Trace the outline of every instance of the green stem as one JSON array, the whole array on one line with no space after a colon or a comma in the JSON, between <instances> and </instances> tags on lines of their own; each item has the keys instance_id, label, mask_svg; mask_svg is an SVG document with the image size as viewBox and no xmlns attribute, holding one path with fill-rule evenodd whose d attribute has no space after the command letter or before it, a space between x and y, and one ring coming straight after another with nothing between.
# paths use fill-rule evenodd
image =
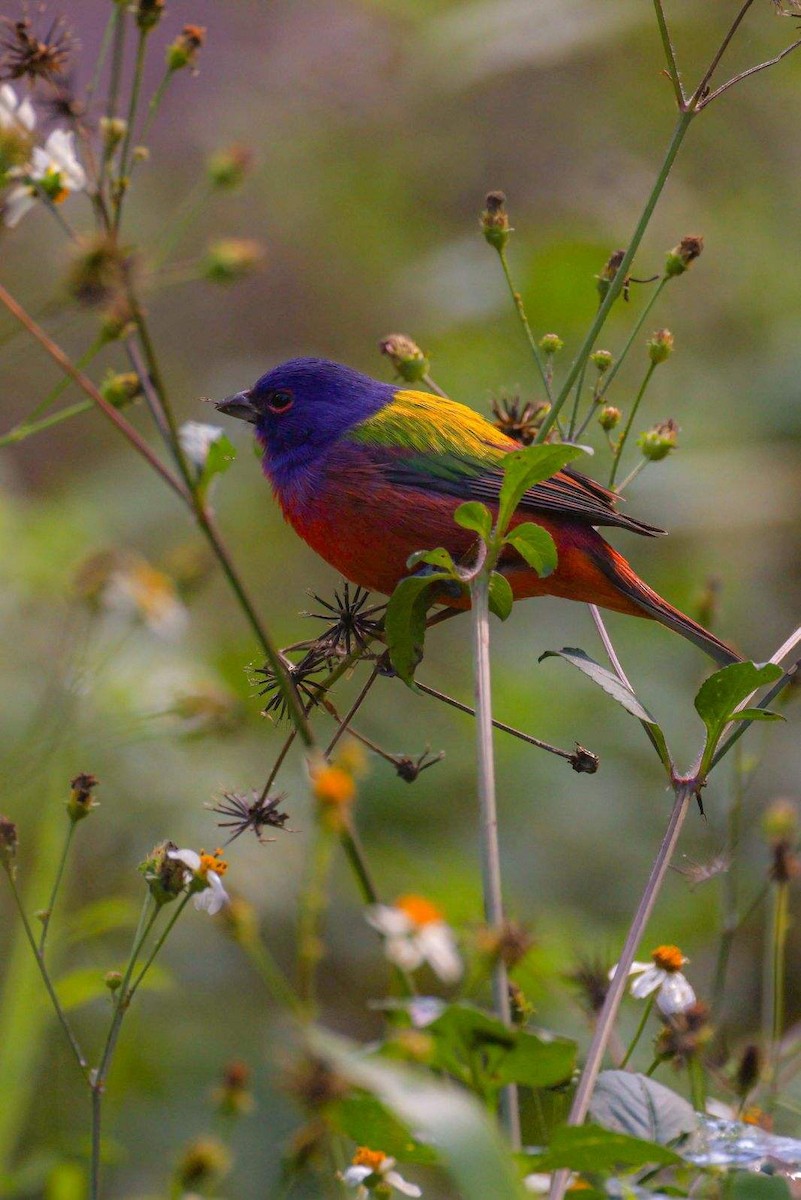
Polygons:
<instances>
[{"instance_id":1,"label":"green stem","mask_svg":"<svg viewBox=\"0 0 801 1200\"><path fill-rule=\"evenodd\" d=\"M126 29L127 25L128 5L120 2L114 4L112 43L112 57L108 96L106 106L105 116L111 120L116 119L124 58ZM104 147L98 178L98 193L102 198L110 157L108 152Z\"/></svg>"},{"instance_id":2,"label":"green stem","mask_svg":"<svg viewBox=\"0 0 801 1200\"><path fill-rule=\"evenodd\" d=\"M620 1064L620 1069L625 1069L643 1033L654 1007L656 996L654 992L648 999L646 1003L643 1007L643 1012L639 1023L632 1039Z\"/></svg>"},{"instance_id":3,"label":"green stem","mask_svg":"<svg viewBox=\"0 0 801 1200\"><path fill-rule=\"evenodd\" d=\"M328 903L329 883L334 847L334 830L318 815L308 867L306 883L300 899L300 907L298 931L298 990L301 1002L308 1016L313 1017L316 1005L316 974L322 951L321 926Z\"/></svg>"},{"instance_id":4,"label":"green stem","mask_svg":"<svg viewBox=\"0 0 801 1200\"><path fill-rule=\"evenodd\" d=\"M680 113L670 142L655 182L634 231L626 253L567 376L550 412L546 416L536 438L537 443L543 442L557 418L594 346L598 336L614 303L621 292L626 276L642 240L684 138L695 113L691 109Z\"/></svg>"},{"instance_id":5,"label":"green stem","mask_svg":"<svg viewBox=\"0 0 801 1200\"><path fill-rule=\"evenodd\" d=\"M175 907L171 917L156 941L144 964L136 978L129 988L127 1000L128 1006L139 987L177 921L182 914L190 898L190 894L188 892Z\"/></svg>"},{"instance_id":6,"label":"green stem","mask_svg":"<svg viewBox=\"0 0 801 1200\"><path fill-rule=\"evenodd\" d=\"M89 1082L90 1076L88 1064L59 1000L53 984L38 946L20 896L11 870L6 868L6 873L25 933L38 967L53 1008L84 1078Z\"/></svg>"},{"instance_id":7,"label":"green stem","mask_svg":"<svg viewBox=\"0 0 801 1200\"><path fill-rule=\"evenodd\" d=\"M549 402L553 402L552 391L538 347L528 321L523 302L522 297L515 287L508 264L505 248L498 248L498 254L506 281L523 331L529 345Z\"/></svg>"},{"instance_id":8,"label":"green stem","mask_svg":"<svg viewBox=\"0 0 801 1200\"><path fill-rule=\"evenodd\" d=\"M597 395L597 402L601 402L630 351L644 323L660 296L668 280L667 275L661 279L634 325L623 349L620 355L611 366L602 383Z\"/></svg>"},{"instance_id":9,"label":"green stem","mask_svg":"<svg viewBox=\"0 0 801 1200\"><path fill-rule=\"evenodd\" d=\"M703 1114L706 1110L706 1080L702 1064L697 1053L692 1053L688 1060L687 1065L691 1101L696 1112Z\"/></svg>"},{"instance_id":10,"label":"green stem","mask_svg":"<svg viewBox=\"0 0 801 1200\"><path fill-rule=\"evenodd\" d=\"M23 441L29 437L58 425L71 418L91 410L96 407L91 400L77 402L39 421L31 422L19 425L0 437L0 448Z\"/></svg>"},{"instance_id":11,"label":"green stem","mask_svg":"<svg viewBox=\"0 0 801 1200\"><path fill-rule=\"evenodd\" d=\"M667 25L661 0L654 0L654 4L657 22L667 64L667 70L673 86L678 108L681 110L685 103L685 99L682 88L674 50Z\"/></svg>"},{"instance_id":12,"label":"green stem","mask_svg":"<svg viewBox=\"0 0 801 1200\"><path fill-rule=\"evenodd\" d=\"M273 998L285 1006L297 1016L305 1016L304 1007L287 978L260 937L250 937L239 942Z\"/></svg>"},{"instance_id":13,"label":"green stem","mask_svg":"<svg viewBox=\"0 0 801 1200\"><path fill-rule=\"evenodd\" d=\"M624 491L639 475L649 464L650 459L642 458L629 473L616 489L617 494L621 495Z\"/></svg>"},{"instance_id":14,"label":"green stem","mask_svg":"<svg viewBox=\"0 0 801 1200\"><path fill-rule=\"evenodd\" d=\"M123 202L130 180L130 154L143 76L147 42L149 29L140 29L138 39L133 79L130 94L126 128L119 160L119 172L116 183L116 194L113 201L114 212L113 229L115 234L119 231L122 215Z\"/></svg>"},{"instance_id":15,"label":"green stem","mask_svg":"<svg viewBox=\"0 0 801 1200\"><path fill-rule=\"evenodd\" d=\"M771 1065L768 1111L773 1111L776 1105L779 1087L779 1071L781 1063L782 1043L785 1021L786 963L786 945L789 928L789 884L783 880L775 885L771 946L772 963L771 978Z\"/></svg>"},{"instance_id":16,"label":"green stem","mask_svg":"<svg viewBox=\"0 0 801 1200\"><path fill-rule=\"evenodd\" d=\"M75 821L70 819L56 873L47 908L42 920L42 927L38 946L39 954L44 958L45 944L57 897L66 864L76 825Z\"/></svg>"},{"instance_id":17,"label":"green stem","mask_svg":"<svg viewBox=\"0 0 801 1200\"><path fill-rule=\"evenodd\" d=\"M633 404L623 432L618 441L613 461L608 484L610 489L614 489L614 482L621 459L623 451L629 436L638 409L655 370L656 366L655 362L650 362L642 383Z\"/></svg>"},{"instance_id":18,"label":"green stem","mask_svg":"<svg viewBox=\"0 0 801 1200\"><path fill-rule=\"evenodd\" d=\"M489 581L490 565L488 561L472 580L470 587L476 710L477 781L479 798L485 921L492 930L500 930L504 920L493 748L489 643ZM509 1085L501 1091L501 1115L513 1149L520 1149L520 1120L518 1094L515 1085ZM506 1026L511 1026L508 978L505 963L499 958L494 968L492 978L493 1006L498 1017Z\"/></svg>"}]
</instances>

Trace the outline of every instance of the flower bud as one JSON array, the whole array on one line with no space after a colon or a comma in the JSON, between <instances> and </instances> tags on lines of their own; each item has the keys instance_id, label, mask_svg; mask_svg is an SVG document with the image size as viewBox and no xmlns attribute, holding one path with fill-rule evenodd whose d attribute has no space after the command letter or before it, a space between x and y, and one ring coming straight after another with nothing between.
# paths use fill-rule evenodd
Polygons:
<instances>
[{"instance_id":1,"label":"flower bud","mask_svg":"<svg viewBox=\"0 0 801 1200\"><path fill-rule=\"evenodd\" d=\"M118 990L122 983L122 973L119 971L108 971L104 977L104 984L109 991L113 993Z\"/></svg>"},{"instance_id":2,"label":"flower bud","mask_svg":"<svg viewBox=\"0 0 801 1200\"><path fill-rule=\"evenodd\" d=\"M90 306L114 302L123 291L126 278L130 268L130 260L113 239L102 235L94 238L81 239L77 252L69 268L66 280L66 287L70 296L82 304Z\"/></svg>"},{"instance_id":3,"label":"flower bud","mask_svg":"<svg viewBox=\"0 0 801 1200\"><path fill-rule=\"evenodd\" d=\"M486 241L498 251L502 253L512 231L505 208L506 197L502 191L490 191L486 197L486 207L481 216L481 225Z\"/></svg>"},{"instance_id":4,"label":"flower bud","mask_svg":"<svg viewBox=\"0 0 801 1200\"><path fill-rule=\"evenodd\" d=\"M121 118L101 117L99 124L106 159L110 157L124 138L127 131L127 121Z\"/></svg>"},{"instance_id":5,"label":"flower bud","mask_svg":"<svg viewBox=\"0 0 801 1200\"><path fill-rule=\"evenodd\" d=\"M0 865L13 876L15 869L14 860L16 856L18 845L18 836L16 824L5 816L0 816Z\"/></svg>"},{"instance_id":6,"label":"flower bud","mask_svg":"<svg viewBox=\"0 0 801 1200\"><path fill-rule=\"evenodd\" d=\"M197 56L205 41L206 33L206 27L198 25L189 24L184 26L182 32L167 49L165 62L169 71L176 71L189 66L194 67Z\"/></svg>"},{"instance_id":7,"label":"flower bud","mask_svg":"<svg viewBox=\"0 0 801 1200\"><path fill-rule=\"evenodd\" d=\"M494 964L500 961L510 970L520 964L534 945L534 941L527 929L518 923L507 919L498 928L484 927L478 930L476 938L478 951Z\"/></svg>"},{"instance_id":8,"label":"flower bud","mask_svg":"<svg viewBox=\"0 0 801 1200\"><path fill-rule=\"evenodd\" d=\"M799 813L797 805L790 800L780 799L772 803L765 813L762 820L762 831L769 844L774 845L779 842L794 844L798 841L799 823Z\"/></svg>"},{"instance_id":9,"label":"flower bud","mask_svg":"<svg viewBox=\"0 0 801 1200\"><path fill-rule=\"evenodd\" d=\"M245 146L235 144L227 148L214 152L207 161L207 173L212 187L227 190L239 187L253 166L253 152Z\"/></svg>"},{"instance_id":10,"label":"flower bud","mask_svg":"<svg viewBox=\"0 0 801 1200\"><path fill-rule=\"evenodd\" d=\"M598 417L599 424L604 431L609 432L615 428L620 422L622 415L621 410L615 406L607 405L602 408Z\"/></svg>"},{"instance_id":11,"label":"flower bud","mask_svg":"<svg viewBox=\"0 0 801 1200\"><path fill-rule=\"evenodd\" d=\"M564 344L562 339L556 333L550 333L545 335L540 339L539 346L540 351L547 356L552 356L561 351Z\"/></svg>"},{"instance_id":12,"label":"flower bud","mask_svg":"<svg viewBox=\"0 0 801 1200\"><path fill-rule=\"evenodd\" d=\"M149 161L150 157L150 149L144 145L135 145L132 151L132 157L134 161L141 162Z\"/></svg>"},{"instance_id":13,"label":"flower bud","mask_svg":"<svg viewBox=\"0 0 801 1200\"><path fill-rule=\"evenodd\" d=\"M611 352L607 350L597 350L590 355L590 360L595 366L600 374L604 374L612 364L613 360L613 356Z\"/></svg>"},{"instance_id":14,"label":"flower bud","mask_svg":"<svg viewBox=\"0 0 801 1200\"><path fill-rule=\"evenodd\" d=\"M139 865L138 869L145 879L155 903L159 906L172 901L185 890L186 868L179 860L169 857L169 853L178 849L176 843L168 840L155 846L148 858Z\"/></svg>"},{"instance_id":15,"label":"flower bud","mask_svg":"<svg viewBox=\"0 0 801 1200\"><path fill-rule=\"evenodd\" d=\"M211 282L222 284L229 284L237 281L258 270L262 264L265 254L262 244L252 239L226 238L210 244L202 264L202 275Z\"/></svg>"},{"instance_id":16,"label":"flower bud","mask_svg":"<svg viewBox=\"0 0 801 1200\"><path fill-rule=\"evenodd\" d=\"M672 334L667 328L654 332L646 344L648 349L649 357L652 364L657 365L667 360L672 352L674 344L674 339Z\"/></svg>"},{"instance_id":17,"label":"flower bud","mask_svg":"<svg viewBox=\"0 0 801 1200\"><path fill-rule=\"evenodd\" d=\"M611 284L615 278L625 255L625 250L619 249L612 254L602 269L599 275L596 276L597 288L601 302L605 298Z\"/></svg>"},{"instance_id":18,"label":"flower bud","mask_svg":"<svg viewBox=\"0 0 801 1200\"><path fill-rule=\"evenodd\" d=\"M99 781L94 775L81 773L71 781L71 793L66 805L68 815L74 824L90 815L91 811L99 805L92 794Z\"/></svg>"},{"instance_id":19,"label":"flower bud","mask_svg":"<svg viewBox=\"0 0 801 1200\"><path fill-rule=\"evenodd\" d=\"M251 1112L255 1105L254 1099L249 1087L250 1072L246 1063L234 1060L225 1067L222 1082L213 1092L213 1099L218 1112L223 1116L238 1117Z\"/></svg>"},{"instance_id":20,"label":"flower bud","mask_svg":"<svg viewBox=\"0 0 801 1200\"><path fill-rule=\"evenodd\" d=\"M673 418L660 423L650 430L642 433L637 440L637 444L643 455L648 461L655 462L662 460L676 447L679 428Z\"/></svg>"},{"instance_id":21,"label":"flower bud","mask_svg":"<svg viewBox=\"0 0 801 1200\"><path fill-rule=\"evenodd\" d=\"M142 391L141 383L138 375L133 372L116 373L113 369L109 369L99 387L102 397L116 408L124 407L133 401Z\"/></svg>"},{"instance_id":22,"label":"flower bud","mask_svg":"<svg viewBox=\"0 0 801 1200\"><path fill-rule=\"evenodd\" d=\"M666 278L672 278L685 272L694 260L698 258L702 252L704 245L704 238L699 235L689 235L682 238L681 242L667 254L664 273Z\"/></svg>"},{"instance_id":23,"label":"flower bud","mask_svg":"<svg viewBox=\"0 0 801 1200\"><path fill-rule=\"evenodd\" d=\"M136 24L142 32L150 32L160 21L165 9L165 0L138 0L136 11Z\"/></svg>"},{"instance_id":24,"label":"flower bud","mask_svg":"<svg viewBox=\"0 0 801 1200\"><path fill-rule=\"evenodd\" d=\"M404 381L411 383L423 381L429 372L430 363L428 358L411 338L404 334L391 334L384 338L379 343L380 352L388 358L397 372Z\"/></svg>"},{"instance_id":25,"label":"flower bud","mask_svg":"<svg viewBox=\"0 0 801 1200\"><path fill-rule=\"evenodd\" d=\"M229 1172L231 1165L231 1160L228 1148L216 1137L204 1137L197 1139L186 1146L176 1167L176 1175L177 1189L179 1193L205 1193Z\"/></svg>"}]
</instances>

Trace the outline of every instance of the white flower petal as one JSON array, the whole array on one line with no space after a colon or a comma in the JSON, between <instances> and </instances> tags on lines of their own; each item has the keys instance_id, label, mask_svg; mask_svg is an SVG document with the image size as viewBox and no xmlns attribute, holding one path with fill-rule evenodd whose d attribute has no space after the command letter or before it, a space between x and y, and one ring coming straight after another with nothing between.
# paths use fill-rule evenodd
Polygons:
<instances>
[{"instance_id":1,"label":"white flower petal","mask_svg":"<svg viewBox=\"0 0 801 1200\"><path fill-rule=\"evenodd\" d=\"M0 128L15 128L22 129L28 132L32 131L35 125L35 112L32 105L28 99L19 100L13 88L8 84L3 84L0 88Z\"/></svg>"},{"instance_id":2,"label":"white flower petal","mask_svg":"<svg viewBox=\"0 0 801 1200\"><path fill-rule=\"evenodd\" d=\"M406 936L413 932L414 926L407 916L402 910L388 905L377 904L368 908L365 913L365 918L371 926L386 937Z\"/></svg>"},{"instance_id":3,"label":"white flower petal","mask_svg":"<svg viewBox=\"0 0 801 1200\"><path fill-rule=\"evenodd\" d=\"M695 1003L696 997L693 989L684 975L678 971L667 975L660 988L657 998L657 1006L664 1015L673 1015L685 1011Z\"/></svg>"},{"instance_id":4,"label":"white flower petal","mask_svg":"<svg viewBox=\"0 0 801 1200\"><path fill-rule=\"evenodd\" d=\"M197 911L205 911L211 916L216 915L230 900L218 874L210 869L206 873L206 879L209 886L195 895L193 903Z\"/></svg>"},{"instance_id":5,"label":"white flower petal","mask_svg":"<svg viewBox=\"0 0 801 1200\"><path fill-rule=\"evenodd\" d=\"M416 939L406 936L386 937L384 947L386 958L404 971L413 971L422 965L424 958L423 954Z\"/></svg>"},{"instance_id":6,"label":"white flower petal","mask_svg":"<svg viewBox=\"0 0 801 1200\"><path fill-rule=\"evenodd\" d=\"M631 984L630 993L635 999L642 999L648 996L662 984L666 976L666 972L661 968L652 965Z\"/></svg>"},{"instance_id":7,"label":"white flower petal","mask_svg":"<svg viewBox=\"0 0 801 1200\"><path fill-rule=\"evenodd\" d=\"M167 857L180 862L194 872L200 868L201 862L200 856L192 849L185 848L167 852Z\"/></svg>"},{"instance_id":8,"label":"white flower petal","mask_svg":"<svg viewBox=\"0 0 801 1200\"><path fill-rule=\"evenodd\" d=\"M77 158L74 148L74 132L56 128L48 137L43 149L37 148L33 150L33 178L41 178L50 170L54 168L61 174L63 184L71 191L79 191L84 189L87 181L84 170Z\"/></svg>"},{"instance_id":9,"label":"white flower petal","mask_svg":"<svg viewBox=\"0 0 801 1200\"><path fill-rule=\"evenodd\" d=\"M188 421L179 428L179 438L180 444L186 456L201 471L205 466L211 446L224 434L222 427L202 422Z\"/></svg>"},{"instance_id":10,"label":"white flower petal","mask_svg":"<svg viewBox=\"0 0 801 1200\"><path fill-rule=\"evenodd\" d=\"M373 1174L372 1168L360 1165L358 1166L351 1166L347 1168L342 1177L346 1185L350 1187L355 1187L362 1183L366 1178Z\"/></svg>"},{"instance_id":11,"label":"white flower petal","mask_svg":"<svg viewBox=\"0 0 801 1200\"><path fill-rule=\"evenodd\" d=\"M440 1017L447 1006L439 997L422 996L413 998L408 1005L408 1012L413 1026L418 1029L424 1028Z\"/></svg>"},{"instance_id":12,"label":"white flower petal","mask_svg":"<svg viewBox=\"0 0 801 1200\"><path fill-rule=\"evenodd\" d=\"M543 1173L533 1173L524 1177L523 1184L527 1191L537 1194L545 1194L550 1190L551 1180L551 1175Z\"/></svg>"},{"instance_id":13,"label":"white flower petal","mask_svg":"<svg viewBox=\"0 0 801 1200\"><path fill-rule=\"evenodd\" d=\"M650 969L653 964L649 962L646 963L633 961L627 973L628 976L642 972ZM607 976L610 980L614 979L619 964L615 963L610 969Z\"/></svg>"},{"instance_id":14,"label":"white flower petal","mask_svg":"<svg viewBox=\"0 0 801 1200\"><path fill-rule=\"evenodd\" d=\"M417 944L425 959L443 982L452 983L460 979L463 972L463 965L450 927L444 922L432 922L422 927L417 936Z\"/></svg>"},{"instance_id":15,"label":"white flower petal","mask_svg":"<svg viewBox=\"0 0 801 1200\"><path fill-rule=\"evenodd\" d=\"M422 1197L422 1190L416 1185L412 1184L407 1181L395 1171L391 1170L383 1173L384 1180L402 1194L411 1197Z\"/></svg>"},{"instance_id":16,"label":"white flower petal","mask_svg":"<svg viewBox=\"0 0 801 1200\"><path fill-rule=\"evenodd\" d=\"M22 218L36 202L36 195L28 185L17 185L11 189L5 198L3 209L3 223L10 228L14 228Z\"/></svg>"}]
</instances>

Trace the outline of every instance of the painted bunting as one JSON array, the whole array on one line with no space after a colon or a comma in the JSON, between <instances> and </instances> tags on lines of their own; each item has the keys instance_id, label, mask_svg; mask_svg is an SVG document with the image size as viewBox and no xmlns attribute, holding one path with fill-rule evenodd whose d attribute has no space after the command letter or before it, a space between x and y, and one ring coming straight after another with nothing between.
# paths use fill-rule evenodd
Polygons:
<instances>
[{"instance_id":1,"label":"painted bunting","mask_svg":"<svg viewBox=\"0 0 801 1200\"><path fill-rule=\"evenodd\" d=\"M354 583L389 595L408 572L407 559L417 550L446 546L456 561L471 561L476 535L454 524L453 513L462 502L476 498L493 509L497 504L504 455L521 447L480 415L454 400L381 382L323 358L298 358L273 368L248 389L219 402L218 410L251 423L263 451L263 468L287 520L312 549ZM558 566L543 579L509 546L499 562L516 599L552 594L657 621L686 637L723 665L741 660L731 648L659 596L597 532L596 526L618 527L651 537L664 531L616 511L616 495L572 468L565 468L525 493L511 524L534 520L552 534L558 553ZM442 595L442 603L468 608L469 598Z\"/></svg>"}]
</instances>

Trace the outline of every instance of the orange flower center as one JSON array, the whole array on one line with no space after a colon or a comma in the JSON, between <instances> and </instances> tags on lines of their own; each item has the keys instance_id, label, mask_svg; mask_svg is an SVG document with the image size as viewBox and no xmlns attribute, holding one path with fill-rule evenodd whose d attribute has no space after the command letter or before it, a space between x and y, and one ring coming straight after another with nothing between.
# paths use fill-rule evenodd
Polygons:
<instances>
[{"instance_id":1,"label":"orange flower center","mask_svg":"<svg viewBox=\"0 0 801 1200\"><path fill-rule=\"evenodd\" d=\"M322 804L338 808L346 807L353 801L355 794L355 786L352 775L341 767L328 765L315 772L313 776L313 790L315 798Z\"/></svg>"},{"instance_id":2,"label":"orange flower center","mask_svg":"<svg viewBox=\"0 0 801 1200\"><path fill-rule=\"evenodd\" d=\"M687 960L678 947L674 945L661 945L652 951L651 956L656 966L670 973L679 972Z\"/></svg>"},{"instance_id":3,"label":"orange flower center","mask_svg":"<svg viewBox=\"0 0 801 1200\"><path fill-rule=\"evenodd\" d=\"M367 1147L359 1147L355 1153L352 1160L352 1165L369 1167L374 1172L379 1171L387 1157L384 1152L372 1150Z\"/></svg>"},{"instance_id":4,"label":"orange flower center","mask_svg":"<svg viewBox=\"0 0 801 1200\"><path fill-rule=\"evenodd\" d=\"M404 913L414 925L422 926L443 920L443 914L436 906L424 897L414 894L407 894L398 898L395 903L395 907Z\"/></svg>"},{"instance_id":5,"label":"orange flower center","mask_svg":"<svg viewBox=\"0 0 801 1200\"><path fill-rule=\"evenodd\" d=\"M209 870L214 871L217 875L221 876L225 874L228 868L228 864L221 858L222 850L218 848L212 854L208 854L203 850L200 851L200 865L198 869L199 874L205 876Z\"/></svg>"}]
</instances>

